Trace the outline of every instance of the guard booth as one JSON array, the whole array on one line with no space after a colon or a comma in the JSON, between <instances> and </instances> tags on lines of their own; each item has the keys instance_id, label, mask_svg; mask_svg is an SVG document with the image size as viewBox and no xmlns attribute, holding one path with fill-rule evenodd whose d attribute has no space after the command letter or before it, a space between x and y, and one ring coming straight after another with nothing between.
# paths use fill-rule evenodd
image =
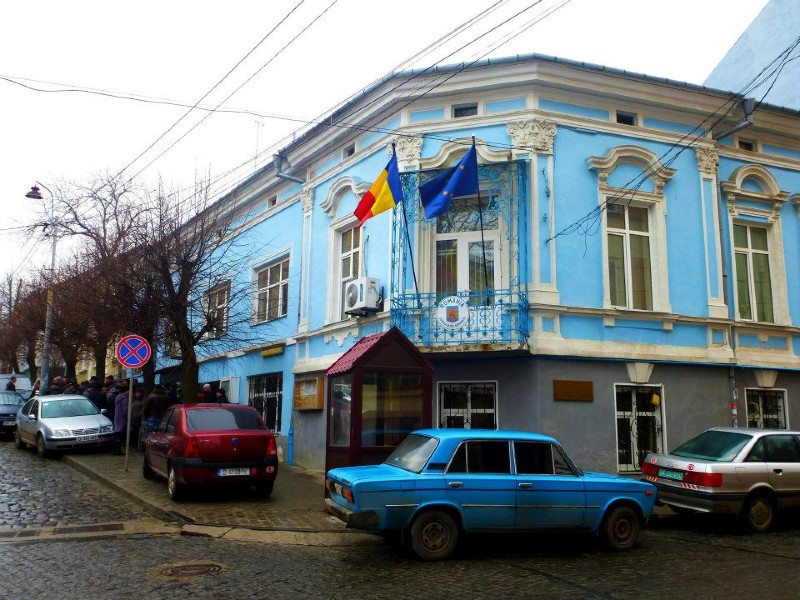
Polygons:
<instances>
[{"instance_id":1,"label":"guard booth","mask_svg":"<svg viewBox=\"0 0 800 600\"><path fill-rule=\"evenodd\" d=\"M394 327L390 331L366 336L359 341L327 370L327 407L326 470L341 466L377 464L383 461L410 431L432 426L432 366L398 328Z\"/></svg>"}]
</instances>

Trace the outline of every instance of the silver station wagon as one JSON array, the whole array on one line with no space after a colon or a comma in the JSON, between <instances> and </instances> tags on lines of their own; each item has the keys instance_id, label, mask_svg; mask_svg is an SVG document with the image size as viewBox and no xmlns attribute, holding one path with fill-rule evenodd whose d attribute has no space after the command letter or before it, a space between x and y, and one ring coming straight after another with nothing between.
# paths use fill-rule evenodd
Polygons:
<instances>
[{"instance_id":1,"label":"silver station wagon","mask_svg":"<svg viewBox=\"0 0 800 600\"><path fill-rule=\"evenodd\" d=\"M795 431L729 427L709 429L666 454L649 454L642 465L642 473L647 481L654 483L658 490L658 501L669 506L677 512L700 512L739 515L746 526L754 532L764 532L773 527L778 509L800 507L800 432Z\"/></svg>"},{"instance_id":2,"label":"silver station wagon","mask_svg":"<svg viewBox=\"0 0 800 600\"><path fill-rule=\"evenodd\" d=\"M329 512L354 527L389 535L400 533L417 556L425 560L444 559L454 551L461 532L496 531L570 531L598 534L612 550L627 550L636 544L641 525L650 517L657 492L649 483L613 474L581 471L569 458L554 438L533 433L499 430L428 429L410 433L381 465L338 467L328 472L326 505Z\"/></svg>"}]
</instances>

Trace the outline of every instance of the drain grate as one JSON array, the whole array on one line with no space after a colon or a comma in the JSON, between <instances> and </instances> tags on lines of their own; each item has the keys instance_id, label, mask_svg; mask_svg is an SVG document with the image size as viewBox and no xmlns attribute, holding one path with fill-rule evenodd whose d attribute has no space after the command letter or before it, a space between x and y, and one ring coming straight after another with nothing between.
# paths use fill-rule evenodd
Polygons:
<instances>
[{"instance_id":1,"label":"drain grate","mask_svg":"<svg viewBox=\"0 0 800 600\"><path fill-rule=\"evenodd\" d=\"M16 537L34 537L39 535L40 531L40 530L36 529L38 530L23 530L16 534Z\"/></svg>"},{"instance_id":2,"label":"drain grate","mask_svg":"<svg viewBox=\"0 0 800 600\"><path fill-rule=\"evenodd\" d=\"M84 533L95 532L118 531L124 530L124 524L114 523L116 524L87 525L85 526L74 526L58 527L53 530L53 534L65 534Z\"/></svg>"},{"instance_id":3,"label":"drain grate","mask_svg":"<svg viewBox=\"0 0 800 600\"><path fill-rule=\"evenodd\" d=\"M219 563L207 562L188 562L186 563L180 563L164 566L158 569L158 574L162 577L173 579L183 579L219 573L227 571L227 567Z\"/></svg>"}]
</instances>

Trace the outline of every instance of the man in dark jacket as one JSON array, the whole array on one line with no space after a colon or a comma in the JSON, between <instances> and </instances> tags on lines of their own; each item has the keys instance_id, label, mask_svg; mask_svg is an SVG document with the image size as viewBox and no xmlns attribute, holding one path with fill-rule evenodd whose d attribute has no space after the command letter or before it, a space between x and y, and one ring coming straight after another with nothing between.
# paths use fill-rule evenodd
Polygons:
<instances>
[{"instance_id":1,"label":"man in dark jacket","mask_svg":"<svg viewBox=\"0 0 800 600\"><path fill-rule=\"evenodd\" d=\"M48 387L43 390L41 395L54 395L63 393L64 381L61 376L56 376L52 381L52 386Z\"/></svg>"}]
</instances>

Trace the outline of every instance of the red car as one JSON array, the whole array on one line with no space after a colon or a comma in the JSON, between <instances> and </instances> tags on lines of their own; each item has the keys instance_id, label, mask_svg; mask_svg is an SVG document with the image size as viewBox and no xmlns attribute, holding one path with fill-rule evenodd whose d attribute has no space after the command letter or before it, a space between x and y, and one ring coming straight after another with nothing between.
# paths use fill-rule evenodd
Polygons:
<instances>
[{"instance_id":1,"label":"red car","mask_svg":"<svg viewBox=\"0 0 800 600\"><path fill-rule=\"evenodd\" d=\"M278 469L277 447L275 438L255 408L245 405L200 403L174 405L168 409L154 430L147 438L144 451L143 474L146 479L154 479L159 476L167 479L169 497L178 501L190 485L254 486L259 496L268 497L272 492Z\"/></svg>"}]
</instances>

